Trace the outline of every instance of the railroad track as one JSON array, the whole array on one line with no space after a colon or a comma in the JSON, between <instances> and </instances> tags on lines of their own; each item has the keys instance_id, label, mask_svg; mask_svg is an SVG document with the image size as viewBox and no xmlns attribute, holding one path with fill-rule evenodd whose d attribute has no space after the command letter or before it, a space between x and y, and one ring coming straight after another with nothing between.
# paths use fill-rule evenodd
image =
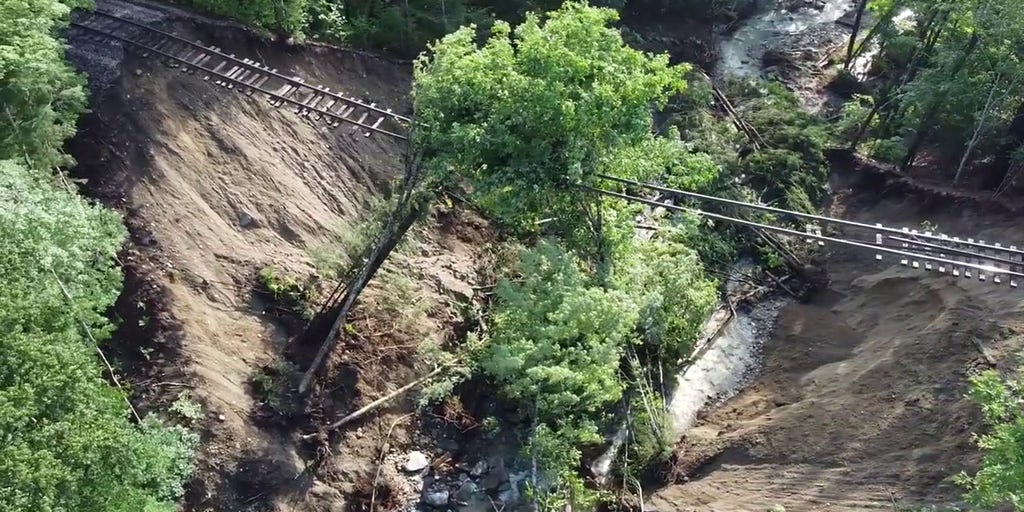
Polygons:
<instances>
[{"instance_id":1,"label":"railroad track","mask_svg":"<svg viewBox=\"0 0 1024 512\"><path fill-rule=\"evenodd\" d=\"M331 129L345 125L368 136L375 133L405 140L410 119L385 108L319 85L306 84L301 77L287 76L259 62L226 53L219 48L192 41L174 34L103 11L79 12L71 23L72 29L124 43L126 48L133 48L143 56L161 59L168 65L228 89L236 90L250 96L257 93L264 95L270 104L276 107L287 106L299 115Z\"/></svg>"}]
</instances>

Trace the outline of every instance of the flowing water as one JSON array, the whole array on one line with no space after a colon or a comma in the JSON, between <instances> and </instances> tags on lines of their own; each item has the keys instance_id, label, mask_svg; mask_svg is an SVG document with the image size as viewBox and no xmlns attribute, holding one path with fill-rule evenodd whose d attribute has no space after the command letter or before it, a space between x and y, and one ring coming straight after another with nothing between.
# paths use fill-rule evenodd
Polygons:
<instances>
[{"instance_id":1,"label":"flowing water","mask_svg":"<svg viewBox=\"0 0 1024 512\"><path fill-rule=\"evenodd\" d=\"M786 0L767 0L762 4L759 12L749 19L742 22L735 31L722 37L718 45L718 60L715 70L721 75L753 78L761 75L761 59L769 42L778 37L799 32L818 24L834 22L856 6L854 0L826 0L822 9L802 9L791 13L785 8Z\"/></svg>"},{"instance_id":2,"label":"flowing water","mask_svg":"<svg viewBox=\"0 0 1024 512\"><path fill-rule=\"evenodd\" d=\"M751 380L758 370L763 343L769 338L779 311L788 301L787 297L771 296L748 308L738 309L732 317L726 309L720 309L706 322L705 333L713 338L697 356L695 361L676 376L667 404L673 428L673 439L679 439L694 425L701 411L734 396ZM818 24L834 22L854 7L854 0L825 0L822 10L806 9L788 12L780 0L768 0L754 16L744 21L731 33L722 37L718 47L719 57L716 71L723 75L754 78L761 75L761 57L771 39L802 31ZM592 464L591 469L599 479L608 475L612 461L625 440L627 431L624 423L614 437L608 450ZM739 264L726 288L736 288L738 280L754 266L747 260Z\"/></svg>"},{"instance_id":3,"label":"flowing water","mask_svg":"<svg viewBox=\"0 0 1024 512\"><path fill-rule=\"evenodd\" d=\"M749 309L738 310L691 365L676 377L675 387L668 401L668 408L672 418L675 437L681 437L695 423L701 410L720 402L734 395L746 385L757 370L762 345L770 336L778 311L787 302L785 297L766 298ZM718 72L727 75L745 77L757 77L761 74L760 60L767 43L777 37L802 31L818 24L834 22L856 6L854 0L826 0L821 10L805 9L794 12L787 11L783 1L769 0L762 7L760 12L744 22L729 35L722 38L719 44ZM712 317L708 322L708 329L717 329L722 319ZM751 267L750 262L741 262L735 278Z\"/></svg>"}]
</instances>

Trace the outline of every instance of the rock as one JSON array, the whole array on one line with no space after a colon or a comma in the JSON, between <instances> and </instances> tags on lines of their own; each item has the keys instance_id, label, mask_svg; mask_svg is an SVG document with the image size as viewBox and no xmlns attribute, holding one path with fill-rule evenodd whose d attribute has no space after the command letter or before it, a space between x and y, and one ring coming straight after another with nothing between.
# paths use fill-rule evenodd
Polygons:
<instances>
[{"instance_id":1,"label":"rock","mask_svg":"<svg viewBox=\"0 0 1024 512\"><path fill-rule=\"evenodd\" d=\"M520 494L517 486L509 486L509 488L499 492L498 495L499 500L506 505L510 505L514 504L518 502L520 498Z\"/></svg>"},{"instance_id":2,"label":"rock","mask_svg":"<svg viewBox=\"0 0 1024 512\"><path fill-rule=\"evenodd\" d=\"M428 491L423 496L423 502L428 505L435 507L443 507L447 506L449 499L449 491L446 489L438 489L436 490Z\"/></svg>"},{"instance_id":3,"label":"rock","mask_svg":"<svg viewBox=\"0 0 1024 512\"><path fill-rule=\"evenodd\" d=\"M485 489L489 491L497 490L502 484L508 482L508 475L507 471L503 465L497 465L491 469L487 476L482 479L481 486Z\"/></svg>"},{"instance_id":4,"label":"rock","mask_svg":"<svg viewBox=\"0 0 1024 512\"><path fill-rule=\"evenodd\" d=\"M222 422L226 421L226 416L223 414L219 414L217 417L218 420Z\"/></svg>"},{"instance_id":5,"label":"rock","mask_svg":"<svg viewBox=\"0 0 1024 512\"><path fill-rule=\"evenodd\" d=\"M243 210L239 213L238 218L238 223L241 228L255 227L258 223L255 217L251 214Z\"/></svg>"},{"instance_id":6,"label":"rock","mask_svg":"<svg viewBox=\"0 0 1024 512\"><path fill-rule=\"evenodd\" d=\"M143 72L142 70L137 68L134 71L135 76L140 76L144 73Z\"/></svg>"},{"instance_id":7,"label":"rock","mask_svg":"<svg viewBox=\"0 0 1024 512\"><path fill-rule=\"evenodd\" d=\"M488 468L488 464L486 460L481 460L472 467L469 474L474 478L478 478L487 473Z\"/></svg>"},{"instance_id":8,"label":"rock","mask_svg":"<svg viewBox=\"0 0 1024 512\"><path fill-rule=\"evenodd\" d=\"M493 502L485 495L475 494L464 504L459 504L461 505L458 510L461 512L494 512Z\"/></svg>"},{"instance_id":9,"label":"rock","mask_svg":"<svg viewBox=\"0 0 1024 512\"><path fill-rule=\"evenodd\" d=\"M457 502L462 503L468 502L473 495L479 490L478 486L472 482L464 482L455 493L454 498Z\"/></svg>"},{"instance_id":10,"label":"rock","mask_svg":"<svg viewBox=\"0 0 1024 512\"><path fill-rule=\"evenodd\" d=\"M776 504L771 507L767 509L767 512L786 512L786 511L785 507L779 504Z\"/></svg>"},{"instance_id":11,"label":"rock","mask_svg":"<svg viewBox=\"0 0 1024 512\"><path fill-rule=\"evenodd\" d=\"M418 451L414 451L409 454L403 469L408 472L420 472L429 466L429 458L422 452Z\"/></svg>"},{"instance_id":12,"label":"rock","mask_svg":"<svg viewBox=\"0 0 1024 512\"><path fill-rule=\"evenodd\" d=\"M438 287L441 292L446 294L461 303L470 303L474 295L474 291L471 285L457 279L453 276L447 273L441 273L436 278Z\"/></svg>"}]
</instances>

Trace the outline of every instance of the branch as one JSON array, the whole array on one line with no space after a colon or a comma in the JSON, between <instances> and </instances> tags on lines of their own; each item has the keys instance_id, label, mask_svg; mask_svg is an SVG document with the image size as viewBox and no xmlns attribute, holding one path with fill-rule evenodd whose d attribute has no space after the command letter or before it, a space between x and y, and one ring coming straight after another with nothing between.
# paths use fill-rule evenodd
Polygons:
<instances>
[{"instance_id":1,"label":"branch","mask_svg":"<svg viewBox=\"0 0 1024 512\"><path fill-rule=\"evenodd\" d=\"M448 368L445 366L441 366L424 376L372 402L350 414L323 428L316 433L307 434L302 436L303 441L314 438L324 432L336 430L349 423L356 420L369 413L397 397L420 385Z\"/></svg>"},{"instance_id":2,"label":"branch","mask_svg":"<svg viewBox=\"0 0 1024 512\"><path fill-rule=\"evenodd\" d=\"M380 454L378 460L376 473L372 484L371 499L369 506L369 512L373 512L377 490L381 469L383 465L384 458L387 452L388 443L392 433L397 424L402 421L411 416L413 414L406 414L393 421L381 446Z\"/></svg>"}]
</instances>

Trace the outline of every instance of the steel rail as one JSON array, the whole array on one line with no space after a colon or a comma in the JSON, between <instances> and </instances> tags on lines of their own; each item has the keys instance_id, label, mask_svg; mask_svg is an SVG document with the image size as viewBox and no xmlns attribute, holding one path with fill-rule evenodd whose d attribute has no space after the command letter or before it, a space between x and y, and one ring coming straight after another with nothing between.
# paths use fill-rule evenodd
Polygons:
<instances>
[{"instance_id":1,"label":"steel rail","mask_svg":"<svg viewBox=\"0 0 1024 512\"><path fill-rule=\"evenodd\" d=\"M135 22L107 14L102 14L118 22L132 26L136 26L175 42L186 44L212 56L217 56L237 66L225 73L218 70L228 66L220 65L217 70L203 66L201 62L210 59L203 59L196 53L183 57L163 50L157 47L161 43L150 44L128 35L123 35L78 21L72 21L71 26L138 47L194 69L200 70L226 82L238 85L242 88L262 93L282 104L286 103L296 107L298 112L307 111L318 114L337 123L347 123L369 131L379 133L402 140L408 139L404 135L363 122L315 105L319 101L311 101L314 95L323 95L330 98L340 99L351 105L355 102L358 107L380 112L377 108L358 101L349 99L331 92L276 73L257 64L248 63L219 51ZM287 93L292 94L300 87L310 91L310 97L302 101L262 87L257 73L280 79L294 87ZM397 121L409 118L383 112L389 117ZM255 74L239 73L241 66L253 71Z\"/></svg>"},{"instance_id":2,"label":"steel rail","mask_svg":"<svg viewBox=\"0 0 1024 512\"><path fill-rule=\"evenodd\" d=\"M214 47L205 46L172 33L107 12L99 9L87 12L88 14L106 17L122 23L127 24L150 31L186 44L190 46L213 54L242 66L250 68L300 87L306 88L321 94L325 94L332 98L370 110L375 111L385 116L390 117L396 120L408 122L410 118L395 113L389 109L382 109L372 104L367 104L360 100L317 88L295 78L281 74L265 65L256 64L252 61L237 58L233 55L224 53Z\"/></svg>"},{"instance_id":3,"label":"steel rail","mask_svg":"<svg viewBox=\"0 0 1024 512\"><path fill-rule=\"evenodd\" d=\"M1024 274L991 266L953 260L946 258L923 255L891 248L886 246L831 237L803 232L792 229L749 221L704 211L697 209L675 205L606 190L586 185L580 186L589 191L615 198L656 207L663 207L670 210L685 212L708 218L756 228L783 234L862 249L878 253L886 253L908 258L912 258L949 266L973 269L979 271L979 279L983 279L984 273L989 273L995 276L1011 276L1017 278L1024 278ZM1016 283L1011 282L1011 286Z\"/></svg>"},{"instance_id":4,"label":"steel rail","mask_svg":"<svg viewBox=\"0 0 1024 512\"><path fill-rule=\"evenodd\" d=\"M1024 251L1012 246L992 245L970 239L965 240L953 237L924 233L878 225L872 225L799 212L763 205L722 198L665 187L653 184L602 174L595 174L597 178L672 194L677 194L685 197L715 202L762 211L780 214L791 215L799 218L879 232L908 236L914 236L922 239L962 245L982 249L1000 251L1015 255L1024 256Z\"/></svg>"}]
</instances>

